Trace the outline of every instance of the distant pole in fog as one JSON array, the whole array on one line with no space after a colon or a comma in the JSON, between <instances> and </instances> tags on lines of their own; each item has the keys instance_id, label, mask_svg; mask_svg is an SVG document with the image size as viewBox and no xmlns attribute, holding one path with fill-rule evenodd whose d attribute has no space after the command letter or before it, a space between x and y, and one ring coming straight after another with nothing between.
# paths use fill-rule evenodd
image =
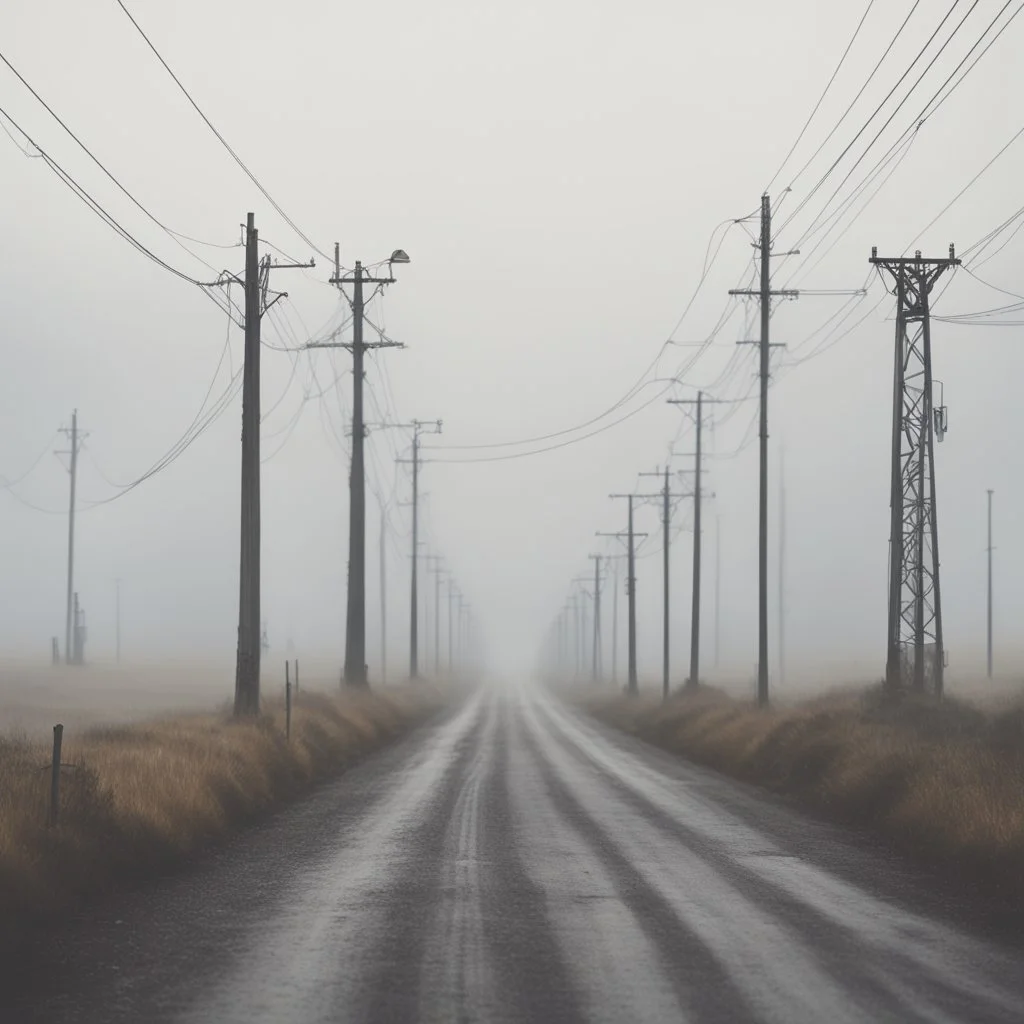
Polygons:
<instances>
[{"instance_id":1,"label":"distant pole in fog","mask_svg":"<svg viewBox=\"0 0 1024 1024\"><path fill-rule=\"evenodd\" d=\"M119 665L121 661L121 610L120 591L121 579L115 579L116 597L116 660Z\"/></svg>"},{"instance_id":2,"label":"distant pole in fog","mask_svg":"<svg viewBox=\"0 0 1024 1024\"><path fill-rule=\"evenodd\" d=\"M448 581L448 672L450 678L454 676L454 650L453 646L454 624L454 610L453 605L455 593L455 584L454 577L449 576Z\"/></svg>"},{"instance_id":3,"label":"distant pole in fog","mask_svg":"<svg viewBox=\"0 0 1024 1024\"><path fill-rule=\"evenodd\" d=\"M785 515L786 511L785 486L784 448L780 450L779 528L778 594L778 622L779 634L778 638L779 654L779 685L784 683L786 666L785 659L785 558L786 530Z\"/></svg>"},{"instance_id":4,"label":"distant pole in fog","mask_svg":"<svg viewBox=\"0 0 1024 1024\"><path fill-rule=\"evenodd\" d=\"M992 540L992 508L993 490L989 489L987 493L988 531L987 554L987 677L991 680L993 676L993 589L992 556L993 549Z\"/></svg>"},{"instance_id":5,"label":"distant pole in fog","mask_svg":"<svg viewBox=\"0 0 1024 1024\"><path fill-rule=\"evenodd\" d=\"M74 625L73 608L73 587L75 520L77 473L77 462L82 443L87 435L77 429L77 410L73 410L71 428L61 428L61 432L69 438L70 450L58 452L58 455L67 454L70 458L69 464L70 486L68 540L68 552L66 610L65 655L65 664L73 664L73 629Z\"/></svg>"},{"instance_id":6,"label":"distant pole in fog","mask_svg":"<svg viewBox=\"0 0 1024 1024\"><path fill-rule=\"evenodd\" d=\"M419 679L419 625L418 608L419 518L419 471L421 463L420 452L420 436L426 432L441 434L443 421L438 420L432 425L419 420L413 420L409 425L413 432L411 459L396 459L400 463L409 463L412 467L412 539L410 601L409 673L411 679Z\"/></svg>"},{"instance_id":7,"label":"distant pole in fog","mask_svg":"<svg viewBox=\"0 0 1024 1024\"><path fill-rule=\"evenodd\" d=\"M618 634L618 600L619 578L618 560L613 558L613 580L612 639L611 658L612 679L613 685L617 683Z\"/></svg>"},{"instance_id":8,"label":"distant pole in fog","mask_svg":"<svg viewBox=\"0 0 1024 1024\"><path fill-rule=\"evenodd\" d=\"M592 669L592 682L597 683L601 673L601 629L600 625L601 613L600 601L602 581L601 574L602 555L590 555L589 558L594 561L594 609L593 632Z\"/></svg>"},{"instance_id":9,"label":"distant pole in fog","mask_svg":"<svg viewBox=\"0 0 1024 1024\"><path fill-rule=\"evenodd\" d=\"M630 694L638 693L637 658L636 606L635 543L637 537L647 537L646 533L636 533L634 529L634 500L638 497L651 497L631 494L614 494L609 497L616 499L623 498L627 500L627 530L623 533L598 533L598 536L611 536L626 540L627 547L628 649L627 672L627 689Z\"/></svg>"},{"instance_id":10,"label":"distant pole in fog","mask_svg":"<svg viewBox=\"0 0 1024 1024\"><path fill-rule=\"evenodd\" d=\"M445 571L441 566L441 558L437 557L432 571L435 578L434 623L434 673L435 679L440 678L440 631L441 609L441 582Z\"/></svg>"},{"instance_id":11,"label":"distant pole in fog","mask_svg":"<svg viewBox=\"0 0 1024 1024\"><path fill-rule=\"evenodd\" d=\"M717 670L720 660L720 619L721 565L720 558L721 516L716 514L715 573L714 633L714 663Z\"/></svg>"},{"instance_id":12,"label":"distant pole in fog","mask_svg":"<svg viewBox=\"0 0 1024 1024\"><path fill-rule=\"evenodd\" d=\"M387 611L386 588L386 534L387 526L386 507L381 504L379 550L381 641L381 684L385 686L387 679Z\"/></svg>"}]
</instances>

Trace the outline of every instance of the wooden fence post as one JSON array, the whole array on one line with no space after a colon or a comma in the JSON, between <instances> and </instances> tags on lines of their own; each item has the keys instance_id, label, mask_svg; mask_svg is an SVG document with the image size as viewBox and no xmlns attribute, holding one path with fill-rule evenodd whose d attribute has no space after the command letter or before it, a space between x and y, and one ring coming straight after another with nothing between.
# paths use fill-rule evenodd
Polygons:
<instances>
[{"instance_id":1,"label":"wooden fence post","mask_svg":"<svg viewBox=\"0 0 1024 1024\"><path fill-rule=\"evenodd\" d=\"M51 768L51 786L49 823L51 827L57 826L59 813L59 793L63 724L58 724L53 727L53 758Z\"/></svg>"},{"instance_id":2,"label":"wooden fence post","mask_svg":"<svg viewBox=\"0 0 1024 1024\"><path fill-rule=\"evenodd\" d=\"M290 739L291 712L292 698L292 688L289 673L289 663L286 659L286 739Z\"/></svg>"}]
</instances>

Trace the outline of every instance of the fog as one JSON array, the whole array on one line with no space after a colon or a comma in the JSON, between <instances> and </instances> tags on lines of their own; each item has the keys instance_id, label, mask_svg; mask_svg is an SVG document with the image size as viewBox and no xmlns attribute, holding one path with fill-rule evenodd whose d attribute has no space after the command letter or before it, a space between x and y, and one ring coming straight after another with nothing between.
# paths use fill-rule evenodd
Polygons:
<instances>
[{"instance_id":1,"label":"fog","mask_svg":"<svg viewBox=\"0 0 1024 1024\"><path fill-rule=\"evenodd\" d=\"M626 7L601 0L351 4L184 1L127 6L206 114L302 233L348 268L405 249L413 260L366 314L405 347L367 358L367 417L372 423L443 419L443 434L423 437L423 552L440 555L474 609L492 666L525 673L590 554L622 550L594 533L625 529L625 505L607 495L660 486L638 475L693 447L692 419L665 400L705 388L718 400L704 487L704 666L707 677L744 683L753 677L757 646L757 465L754 349L734 344L757 336L757 303L739 301L709 347L698 350L753 270L754 213L769 182L780 254L797 243L885 119L876 118L818 192L813 190L934 31L944 11L922 4L841 127L815 156L911 9L910 0L874 5L804 135L796 140L858 25L863 6L812 2L692 4L645 0ZM0 652L42 666L64 628L68 476L56 455L74 408L87 438L80 462L75 583L88 617L87 659L111 663L115 647L115 580L120 580L123 658L151 665L215 660L229 694L237 624L240 400L237 396L177 460L127 492L222 394L242 359L242 334L201 290L152 263L102 223L5 121L1 147L5 374L0 379L0 475L13 483L0 497L4 595ZM873 244L883 254L964 252L1019 208L1024 142L1014 144L953 201L1019 129L1021 23L1014 22L813 251L774 260L773 288L869 289L864 299L808 294L774 308L771 405L771 665L775 676L779 463L785 448L787 684L806 686L881 676L884 663L894 303L867 263ZM224 248L169 237L116 188L7 68L0 68L0 106L132 234L167 263L203 281L242 269L239 227L251 209L262 239L298 261L315 255L219 144L116 4L10 0L0 10L3 54L146 209L174 231ZM344 640L351 376L348 352L288 352L347 314L321 255L314 270L272 270L271 288L289 292L263 319L262 604L272 665L294 654L341 666ZM936 454L944 623L951 684L984 674L986 488L994 489L997 674L1024 666L1019 578L1024 546L1013 528L1023 496L1016 419L1024 355L1021 328L933 323L934 368L949 407L949 432ZM367 643L371 675L380 677L379 500L387 506L388 669L395 678L408 661L410 518L409 430L371 430L367 447ZM859 187L997 16L997 5L982 4L928 69L935 44L895 96L926 75L836 199ZM957 270L936 289L935 315L950 316L1014 303L1023 241L1010 227L972 273ZM640 506L636 529L650 533L637 568L640 676L658 677L661 639L660 509ZM672 551L674 676L683 679L689 640L692 509L678 503ZM721 534L719 658L714 660L715 533ZM433 579L423 568L423 602L432 601ZM463 448L551 436L522 446Z\"/></svg>"}]
</instances>

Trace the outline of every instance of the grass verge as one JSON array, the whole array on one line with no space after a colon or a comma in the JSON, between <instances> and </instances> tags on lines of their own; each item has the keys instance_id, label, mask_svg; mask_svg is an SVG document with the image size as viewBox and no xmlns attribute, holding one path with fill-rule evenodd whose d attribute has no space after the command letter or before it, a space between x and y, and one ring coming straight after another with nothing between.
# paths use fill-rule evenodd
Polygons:
<instances>
[{"instance_id":1,"label":"grass verge","mask_svg":"<svg viewBox=\"0 0 1024 1024\"><path fill-rule=\"evenodd\" d=\"M51 751L49 745L19 737L0 737L0 946L15 939L23 926L42 923L130 880L138 880L175 865L307 789L318 780L340 772L351 761L427 717L444 702L440 690L424 689L330 696L304 691L293 705L290 741L284 737L284 704L266 703L259 719L236 721L227 713L185 715L64 735L61 787L60 820L56 828L47 828Z\"/></svg>"},{"instance_id":2,"label":"grass verge","mask_svg":"<svg viewBox=\"0 0 1024 1024\"><path fill-rule=\"evenodd\" d=\"M703 687L693 694L682 693L669 700L618 697L587 700L585 704L596 717L661 747L732 776L785 795L831 817L878 832L915 857L969 876L1012 903L1017 914L1024 914L1024 702L988 713L955 700L889 699L880 690L832 695L795 705L762 709Z\"/></svg>"}]
</instances>

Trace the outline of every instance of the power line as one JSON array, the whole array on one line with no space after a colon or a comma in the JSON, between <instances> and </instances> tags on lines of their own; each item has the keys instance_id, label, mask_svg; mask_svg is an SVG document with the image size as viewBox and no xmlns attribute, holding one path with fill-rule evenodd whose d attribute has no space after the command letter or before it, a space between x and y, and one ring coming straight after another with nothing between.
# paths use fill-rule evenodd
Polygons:
<instances>
[{"instance_id":1,"label":"power line","mask_svg":"<svg viewBox=\"0 0 1024 1024\"><path fill-rule=\"evenodd\" d=\"M918 131L923 123L936 112L1006 30L1024 7L1022 3L948 91L942 94L961 70L1013 1L1007 0L1002 7L968 51L926 103L912 123ZM875 144L899 111L910 98L928 72L955 37L980 1L976 0L943 44L914 84L855 162L823 207L821 212L794 244L798 245L812 233L815 224L849 180L856 168ZM906 128L890 149L890 153L913 128Z\"/></svg>"},{"instance_id":2,"label":"power line","mask_svg":"<svg viewBox=\"0 0 1024 1024\"><path fill-rule=\"evenodd\" d=\"M137 239L125 228L75 179L30 136L4 108L0 107L0 115L6 118L38 152L46 164L71 191L110 228L138 251L160 267L174 276L197 287L224 312L231 316L233 308L240 316L240 311L227 300L222 305L213 289L220 286L221 280L210 282L202 282L164 261Z\"/></svg>"},{"instance_id":3,"label":"power line","mask_svg":"<svg viewBox=\"0 0 1024 1024\"><path fill-rule=\"evenodd\" d=\"M432 458L431 461L455 464L483 463L505 461L537 455L560 449L589 439L605 432L632 418L662 398L689 370L704 353L727 321L731 313L736 307L735 302L730 302L710 335L705 340L687 365L683 368L652 397L640 405L614 420L585 434L546 446L541 448L495 456L477 456L456 459ZM426 450L443 451L449 450L448 446L438 446Z\"/></svg>"},{"instance_id":4,"label":"power line","mask_svg":"<svg viewBox=\"0 0 1024 1024\"><path fill-rule=\"evenodd\" d=\"M96 156L67 124L42 97L1 51L0 59L44 108L107 177L144 215L166 233L186 252L216 274L217 269L186 247L179 239L189 237L171 229L162 222L143 205ZM197 239L189 239L200 244L206 244Z\"/></svg>"},{"instance_id":5,"label":"power line","mask_svg":"<svg viewBox=\"0 0 1024 1024\"><path fill-rule=\"evenodd\" d=\"M30 476L48 453L56 435L54 434L50 438L38 456L32 462L28 468L19 476L12 480L0 475L0 489L4 489L9 490L17 486Z\"/></svg>"},{"instance_id":6,"label":"power line","mask_svg":"<svg viewBox=\"0 0 1024 1024\"><path fill-rule=\"evenodd\" d=\"M828 169L779 228L780 232L785 230L792 221L810 201L868 128L872 122L881 112L886 104L924 55L936 37L959 4L961 0L953 0L952 4L939 24L911 63ZM892 113L883 130L907 101L920 81L920 78ZM954 32L935 56L931 63L942 53L955 34ZM964 20L969 16L980 0L975 1Z\"/></svg>"},{"instance_id":7,"label":"power line","mask_svg":"<svg viewBox=\"0 0 1024 1024\"><path fill-rule=\"evenodd\" d=\"M720 252L729 227L742 223L745 218L724 219L713 229L707 245L702 272L694 291L667 340L662 343L653 359L634 383L617 401L595 416L576 425L546 434L509 441L460 445L444 445L445 450L458 451L517 447L551 440L584 430L613 414L639 393L642 388L653 382L645 382L646 378L658 364L667 347L677 344L672 337L679 329L693 305ZM715 236L724 225L726 230L712 253Z\"/></svg>"},{"instance_id":8,"label":"power line","mask_svg":"<svg viewBox=\"0 0 1024 1024\"><path fill-rule=\"evenodd\" d=\"M214 125L199 106L124 4L122 0L116 0L118 5L138 32L194 109L243 171L277 212L304 242L325 259L331 258L310 239L283 210Z\"/></svg>"},{"instance_id":9,"label":"power line","mask_svg":"<svg viewBox=\"0 0 1024 1024\"><path fill-rule=\"evenodd\" d=\"M795 140L767 186L762 190L762 194L767 194L804 136L813 119L827 95L856 40L867 17L874 5L875 0L868 0L867 6L858 23L830 78Z\"/></svg>"},{"instance_id":10,"label":"power line","mask_svg":"<svg viewBox=\"0 0 1024 1024\"><path fill-rule=\"evenodd\" d=\"M907 24L922 0L915 0L913 6L861 87L849 105L833 126L826 137L811 156L797 172L790 181L790 188L820 154L841 126L873 79L898 40Z\"/></svg>"}]
</instances>

